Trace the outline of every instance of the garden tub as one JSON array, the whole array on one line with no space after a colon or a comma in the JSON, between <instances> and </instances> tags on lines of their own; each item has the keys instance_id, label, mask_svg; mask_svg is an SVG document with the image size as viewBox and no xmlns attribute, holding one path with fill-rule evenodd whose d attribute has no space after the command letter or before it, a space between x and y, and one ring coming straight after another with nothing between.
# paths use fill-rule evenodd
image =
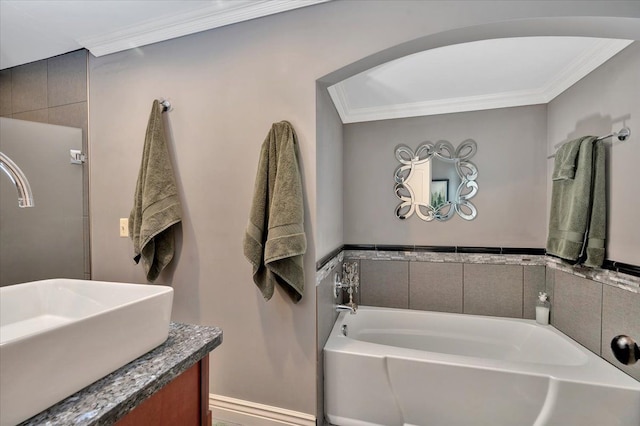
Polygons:
<instances>
[{"instance_id":1,"label":"garden tub","mask_svg":"<svg viewBox=\"0 0 640 426\"><path fill-rule=\"evenodd\" d=\"M529 320L384 308L360 307L355 315L341 312L324 348L325 411L328 422L338 426L362 425L519 425L623 425L640 426L640 383L552 327L539 325Z\"/></svg>"}]
</instances>

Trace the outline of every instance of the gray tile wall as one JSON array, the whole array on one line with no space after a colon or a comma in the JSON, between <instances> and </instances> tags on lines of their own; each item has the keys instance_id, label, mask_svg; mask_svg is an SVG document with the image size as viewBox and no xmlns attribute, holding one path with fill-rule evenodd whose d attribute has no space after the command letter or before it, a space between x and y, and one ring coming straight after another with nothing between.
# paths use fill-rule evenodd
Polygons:
<instances>
[{"instance_id":1,"label":"gray tile wall","mask_svg":"<svg viewBox=\"0 0 640 426\"><path fill-rule=\"evenodd\" d=\"M551 305L551 322L553 326L636 379L640 380L640 362L633 366L625 366L614 358L610 349L611 338L623 333L640 341L640 293L578 276L569 272L539 265L516 265L394 260L372 260L360 259L360 304L365 305L533 319L538 292L545 291L549 294Z\"/></svg>"},{"instance_id":2,"label":"gray tile wall","mask_svg":"<svg viewBox=\"0 0 640 426\"><path fill-rule=\"evenodd\" d=\"M83 152L88 152L88 102L87 68L88 54L86 50L79 50L74 52L0 71L0 116L17 119L79 128L83 129ZM83 223L85 238L85 279L90 278L89 225L88 194L88 168L86 163L83 173L84 200L83 205Z\"/></svg>"},{"instance_id":3,"label":"gray tile wall","mask_svg":"<svg viewBox=\"0 0 640 426\"><path fill-rule=\"evenodd\" d=\"M578 342L636 379L640 381L640 364L626 366L616 360L611 351L610 344L613 337L623 334L640 341L640 294L570 274L563 271L548 269L547 273L551 276L547 283L553 286L552 305L552 325Z\"/></svg>"},{"instance_id":4,"label":"gray tile wall","mask_svg":"<svg viewBox=\"0 0 640 426\"><path fill-rule=\"evenodd\" d=\"M419 262L410 262L409 269L409 309L415 309L446 312L463 313L463 263L441 263Z\"/></svg>"},{"instance_id":5,"label":"gray tile wall","mask_svg":"<svg viewBox=\"0 0 640 426\"><path fill-rule=\"evenodd\" d=\"M516 318L522 318L523 312L523 267L518 265L502 265L464 264L464 313Z\"/></svg>"},{"instance_id":6,"label":"gray tile wall","mask_svg":"<svg viewBox=\"0 0 640 426\"><path fill-rule=\"evenodd\" d=\"M361 304L371 306L379 306L395 308L409 308L409 262L405 261L390 261L360 260L360 283L367 283L360 286L360 300Z\"/></svg>"},{"instance_id":7,"label":"gray tile wall","mask_svg":"<svg viewBox=\"0 0 640 426\"><path fill-rule=\"evenodd\" d=\"M521 318L535 318L535 303L538 292L545 289L545 266L511 265L384 260L361 260L360 262L360 298L357 302L363 305L413 309Z\"/></svg>"}]
</instances>

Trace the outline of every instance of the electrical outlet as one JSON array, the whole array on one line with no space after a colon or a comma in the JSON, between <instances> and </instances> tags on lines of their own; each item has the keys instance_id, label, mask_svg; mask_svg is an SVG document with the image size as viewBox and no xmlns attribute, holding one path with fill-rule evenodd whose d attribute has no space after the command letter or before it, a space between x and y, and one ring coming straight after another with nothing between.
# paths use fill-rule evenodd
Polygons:
<instances>
[{"instance_id":1,"label":"electrical outlet","mask_svg":"<svg viewBox=\"0 0 640 426\"><path fill-rule=\"evenodd\" d=\"M128 218L120 218L120 237L127 237L129 236L128 227Z\"/></svg>"}]
</instances>

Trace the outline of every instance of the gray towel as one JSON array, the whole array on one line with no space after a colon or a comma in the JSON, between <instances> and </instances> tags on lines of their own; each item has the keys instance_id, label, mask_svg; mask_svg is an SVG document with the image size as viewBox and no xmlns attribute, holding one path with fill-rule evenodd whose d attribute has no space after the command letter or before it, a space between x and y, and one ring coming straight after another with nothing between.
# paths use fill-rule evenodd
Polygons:
<instances>
[{"instance_id":1,"label":"gray towel","mask_svg":"<svg viewBox=\"0 0 640 426\"><path fill-rule=\"evenodd\" d=\"M279 283L296 303L302 299L304 287L303 255L306 251L306 240L303 221L304 216L302 186L298 162L298 150L296 133L290 123L283 121L274 124L262 145L249 220L244 239L243 249L246 257L253 266L253 279L266 301L272 297L275 284Z\"/></svg>"},{"instance_id":2,"label":"gray towel","mask_svg":"<svg viewBox=\"0 0 640 426\"><path fill-rule=\"evenodd\" d=\"M134 205L129 218L129 234L133 241L135 258L137 264L141 258L148 282L153 282L170 262L174 254L174 225L181 221L181 208L173 171L166 142L162 118L162 107L156 99L153 104L146 132L142 160L135 192Z\"/></svg>"},{"instance_id":3,"label":"gray towel","mask_svg":"<svg viewBox=\"0 0 640 426\"><path fill-rule=\"evenodd\" d=\"M596 137L588 136L569 142L562 147L556 156L555 165L559 170L554 170L547 253L574 262L584 262L585 266L600 267L604 261L606 230L606 203L605 150L603 144ZM576 152L575 165L573 176L567 171L572 168L566 166L572 162L570 158L571 152Z\"/></svg>"}]
</instances>

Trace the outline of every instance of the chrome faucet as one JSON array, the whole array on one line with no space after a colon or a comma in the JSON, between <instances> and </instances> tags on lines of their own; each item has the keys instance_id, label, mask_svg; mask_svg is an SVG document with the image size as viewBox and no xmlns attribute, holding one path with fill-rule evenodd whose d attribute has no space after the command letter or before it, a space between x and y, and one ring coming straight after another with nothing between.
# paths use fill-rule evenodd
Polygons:
<instances>
[{"instance_id":1,"label":"chrome faucet","mask_svg":"<svg viewBox=\"0 0 640 426\"><path fill-rule=\"evenodd\" d=\"M343 289L346 289L349 296L349 302L345 304L340 304L336 305L336 310L339 312L344 311L348 311L352 314L356 313L358 307L356 303L353 299L353 294L358 292L359 285L358 266L357 262L346 263L346 261L343 265L343 269L342 278L336 273L334 277L334 297L337 299L341 294Z\"/></svg>"},{"instance_id":2,"label":"chrome faucet","mask_svg":"<svg viewBox=\"0 0 640 426\"><path fill-rule=\"evenodd\" d=\"M340 304L336 305L336 310L337 312L348 311L351 313L349 314L355 314L357 311L358 306L355 302L351 301L349 303L345 304Z\"/></svg>"},{"instance_id":3,"label":"chrome faucet","mask_svg":"<svg viewBox=\"0 0 640 426\"><path fill-rule=\"evenodd\" d=\"M33 207L34 205L33 195L28 181L25 175L21 169L7 156L4 153L0 152L0 168L9 178L15 186L18 193L18 204L20 208Z\"/></svg>"}]
</instances>

